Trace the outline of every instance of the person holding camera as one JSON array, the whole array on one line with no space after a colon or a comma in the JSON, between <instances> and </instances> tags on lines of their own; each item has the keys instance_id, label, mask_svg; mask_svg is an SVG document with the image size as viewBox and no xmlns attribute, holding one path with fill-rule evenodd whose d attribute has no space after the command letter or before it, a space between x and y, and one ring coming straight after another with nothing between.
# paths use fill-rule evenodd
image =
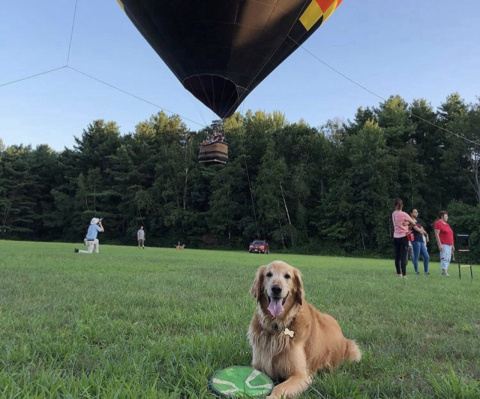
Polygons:
<instances>
[{"instance_id":1,"label":"person holding camera","mask_svg":"<svg viewBox=\"0 0 480 399\"><path fill-rule=\"evenodd\" d=\"M95 250L96 253L99 253L99 241L97 238L98 232L105 232L102 223L102 219L93 218L90 223L85 240L87 246L87 250L81 250L75 247L75 253L91 253Z\"/></svg>"},{"instance_id":2,"label":"person holding camera","mask_svg":"<svg viewBox=\"0 0 480 399\"><path fill-rule=\"evenodd\" d=\"M411 242L413 250L413 261L415 273L417 275L421 274L418 269L420 254L423 256L424 270L424 275L429 275L429 259L430 259L426 245L428 235L419 222L418 217L419 213L417 209L413 209L411 213L411 218L417 222L413 226L414 241Z\"/></svg>"}]
</instances>

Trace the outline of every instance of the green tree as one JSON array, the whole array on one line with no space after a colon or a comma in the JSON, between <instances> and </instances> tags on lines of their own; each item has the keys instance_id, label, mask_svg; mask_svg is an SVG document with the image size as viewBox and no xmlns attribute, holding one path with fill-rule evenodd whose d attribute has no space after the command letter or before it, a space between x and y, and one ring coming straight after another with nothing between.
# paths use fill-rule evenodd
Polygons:
<instances>
[{"instance_id":1,"label":"green tree","mask_svg":"<svg viewBox=\"0 0 480 399\"><path fill-rule=\"evenodd\" d=\"M244 219L249 216L245 211L249 209L248 202L249 202L245 195L247 183L244 169L240 158L217 169L211 181L211 187L210 208L206 219L209 229L218 238L220 242L225 242L225 238L229 240L226 242L230 245L234 244L241 245L243 233L242 228Z\"/></svg>"},{"instance_id":2,"label":"green tree","mask_svg":"<svg viewBox=\"0 0 480 399\"><path fill-rule=\"evenodd\" d=\"M35 182L32 189L29 193L29 195L35 203L34 210L36 217L32 228L36 239L40 238L44 239L60 238L59 232L48 230L48 224L54 210L54 198L51 192L52 188L57 186L62 183L63 169L58 161L58 153L54 151L46 145L39 145L30 154L30 172Z\"/></svg>"},{"instance_id":3,"label":"green tree","mask_svg":"<svg viewBox=\"0 0 480 399\"><path fill-rule=\"evenodd\" d=\"M0 227L16 234L31 233L34 231L34 223L38 216L35 212L35 202L30 194L35 188L35 182L31 162L31 146L11 146L2 152L0 175L0 207L1 223Z\"/></svg>"},{"instance_id":4,"label":"green tree","mask_svg":"<svg viewBox=\"0 0 480 399\"><path fill-rule=\"evenodd\" d=\"M444 150L443 145L445 138L444 132L438 128L439 124L438 118L431 105L425 99L413 100L409 108L410 118L415 128L411 136L412 144L416 147L417 162L421 164L423 168L423 175L418 175L417 180L421 184L420 188L421 198L417 198L411 204L413 208L418 208L422 216L422 220L430 221L435 219L441 206L442 200L445 196L445 189L440 171L443 154ZM431 229L426 226L429 231Z\"/></svg>"},{"instance_id":5,"label":"green tree","mask_svg":"<svg viewBox=\"0 0 480 399\"><path fill-rule=\"evenodd\" d=\"M390 201L391 193L396 191L397 162L393 156L389 154L384 131L374 121L367 121L364 127L358 133L347 138L343 152L343 161L346 166L342 174L330 191L326 202L323 206L324 212L324 218L318 221L319 228L324 236L334 240L341 240L346 251L363 250L375 251L379 247L384 250L391 245L390 222L391 206Z\"/></svg>"},{"instance_id":6,"label":"green tree","mask_svg":"<svg viewBox=\"0 0 480 399\"><path fill-rule=\"evenodd\" d=\"M419 161L415 139L415 126L410 117L408 110L408 104L399 96L391 96L388 100L381 104L376 113L379 127L383 129L387 147L390 149L390 154L396 158L398 162L397 176L393 178L398 182L397 191L391 193L392 197L398 197L403 198L406 212L413 207L419 207L419 204L423 205L423 201L421 191L424 179L424 172L422 163Z\"/></svg>"},{"instance_id":7,"label":"green tree","mask_svg":"<svg viewBox=\"0 0 480 399\"><path fill-rule=\"evenodd\" d=\"M439 170L439 174L442 178L442 184L445 188L445 193L442 199L441 208L445 208L452 200L460 200L464 199L470 203L474 198L474 192L470 183L468 170L470 165L468 145L464 138L466 134L469 135L468 110L468 106L458 94L455 93L448 96L445 102L441 104L438 110L438 115L441 126L445 128L444 135L444 140L441 145L443 150L441 157L441 162Z\"/></svg>"},{"instance_id":8,"label":"green tree","mask_svg":"<svg viewBox=\"0 0 480 399\"><path fill-rule=\"evenodd\" d=\"M289 207L286 198L285 187L287 180L287 167L284 159L277 156L274 151L274 143L270 141L267 145L265 153L261 160L261 165L256 183L255 196L257 201L259 218L260 232L262 236L267 238L271 236L274 241L281 244L285 248L289 240L291 245L294 246L296 241L296 231L291 222Z\"/></svg>"},{"instance_id":9,"label":"green tree","mask_svg":"<svg viewBox=\"0 0 480 399\"><path fill-rule=\"evenodd\" d=\"M476 205L480 208L480 97L475 105L473 103L467 115L467 127L466 138L470 141L464 141L466 148L465 154L469 162L469 166L468 173L469 171L468 179L471 184L475 194L476 200Z\"/></svg>"}]
</instances>

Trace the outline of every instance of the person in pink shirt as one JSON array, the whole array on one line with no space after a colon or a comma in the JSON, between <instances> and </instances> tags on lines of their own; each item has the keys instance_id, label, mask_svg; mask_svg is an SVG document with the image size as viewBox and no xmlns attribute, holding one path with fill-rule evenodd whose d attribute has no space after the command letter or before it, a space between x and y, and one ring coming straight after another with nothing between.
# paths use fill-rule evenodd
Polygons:
<instances>
[{"instance_id":1,"label":"person in pink shirt","mask_svg":"<svg viewBox=\"0 0 480 399\"><path fill-rule=\"evenodd\" d=\"M454 241L453 232L449 224L447 223L448 219L448 213L444 211L439 211L439 220L434 223L434 230L437 243L439 248L440 254L440 258L442 273L443 276L449 276L448 272L448 268L453 254L455 250L454 245Z\"/></svg>"},{"instance_id":2,"label":"person in pink shirt","mask_svg":"<svg viewBox=\"0 0 480 399\"><path fill-rule=\"evenodd\" d=\"M394 229L393 239L395 251L395 266L398 277L406 277L406 269L408 249L408 244L407 235L409 232L409 225L415 225L415 221L405 212L403 212L403 202L400 198L396 198L394 203L395 205L395 210L392 214L392 218Z\"/></svg>"}]
</instances>

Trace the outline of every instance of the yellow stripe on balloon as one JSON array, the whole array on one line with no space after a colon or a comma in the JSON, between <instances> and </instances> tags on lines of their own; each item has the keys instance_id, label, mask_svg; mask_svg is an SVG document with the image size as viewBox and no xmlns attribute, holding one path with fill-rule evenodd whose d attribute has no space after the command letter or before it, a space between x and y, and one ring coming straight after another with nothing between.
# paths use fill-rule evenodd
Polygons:
<instances>
[{"instance_id":1,"label":"yellow stripe on balloon","mask_svg":"<svg viewBox=\"0 0 480 399\"><path fill-rule=\"evenodd\" d=\"M342 0L312 0L311 2L305 11L301 16L299 20L303 25L308 32L320 19L323 15L323 19L322 23L326 21L331 15L335 10ZM327 9L322 10L321 4ZM330 3L330 5L326 7L324 5Z\"/></svg>"},{"instance_id":2,"label":"yellow stripe on balloon","mask_svg":"<svg viewBox=\"0 0 480 399\"><path fill-rule=\"evenodd\" d=\"M305 11L300 17L300 21L303 25L308 32L321 17L323 14L323 12L320 7L316 0L312 0L311 2Z\"/></svg>"},{"instance_id":3,"label":"yellow stripe on balloon","mask_svg":"<svg viewBox=\"0 0 480 399\"><path fill-rule=\"evenodd\" d=\"M122 4L121 0L117 0L118 3L124 12L125 12L125 9L123 3Z\"/></svg>"}]
</instances>

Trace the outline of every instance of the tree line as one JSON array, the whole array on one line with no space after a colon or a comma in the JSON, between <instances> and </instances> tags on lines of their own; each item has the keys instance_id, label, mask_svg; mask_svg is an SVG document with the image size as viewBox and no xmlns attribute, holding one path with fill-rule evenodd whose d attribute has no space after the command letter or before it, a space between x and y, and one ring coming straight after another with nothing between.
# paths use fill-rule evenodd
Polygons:
<instances>
[{"instance_id":1,"label":"tree line","mask_svg":"<svg viewBox=\"0 0 480 399\"><path fill-rule=\"evenodd\" d=\"M282 113L248 112L244 115L236 114L224 122L229 151L229 162L224 165L198 164L197 157L200 144L211 132L206 128L196 132L189 130L178 116L169 116L161 112L138 124L134 132L122 135L116 122L93 121L75 141L73 148L55 152L47 145L32 146L14 145L6 147L0 142L0 238L53 241L82 241L90 219L95 216L103 217L106 230L101 242L135 245L135 234L141 224L145 227L148 244L152 246L171 246L179 241L191 248L221 248L244 249L253 238L264 238L270 241L272 251L343 255L390 256L392 252L392 224L393 198L402 197L407 213L414 207L420 211L420 220L430 234L430 249L436 254L432 226L440 210L448 210L454 233L469 233L475 248L480 239L480 102L468 104L456 93L451 95L435 110L424 98L408 103L399 96L393 96L376 107L358 108L353 121L330 120L319 128L310 126L302 120L290 124Z\"/></svg>"}]
</instances>

